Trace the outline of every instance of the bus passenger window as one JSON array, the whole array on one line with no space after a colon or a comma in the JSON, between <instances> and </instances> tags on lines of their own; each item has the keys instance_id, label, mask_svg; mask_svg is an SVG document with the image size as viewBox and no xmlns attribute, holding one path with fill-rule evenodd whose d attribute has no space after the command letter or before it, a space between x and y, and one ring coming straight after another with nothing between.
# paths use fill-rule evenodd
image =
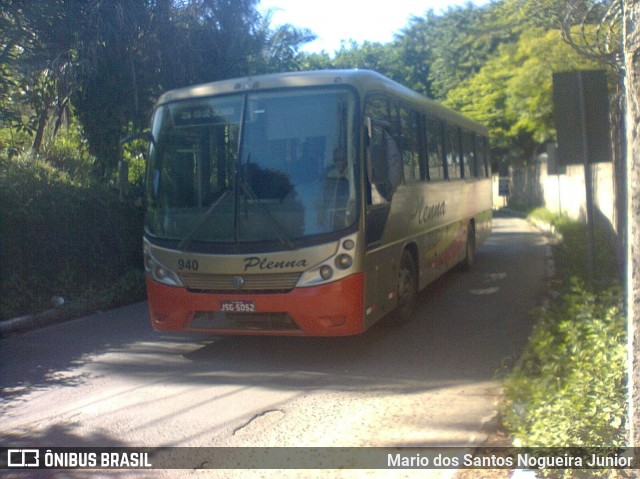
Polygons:
<instances>
[{"instance_id":1,"label":"bus passenger window","mask_svg":"<svg viewBox=\"0 0 640 479\"><path fill-rule=\"evenodd\" d=\"M400 152L395 141L389 132L381 126L371 122L370 142L368 150L367 167L367 175L371 191L371 204L383 204L389 202L396 189L402 181L402 160Z\"/></svg>"},{"instance_id":2,"label":"bus passenger window","mask_svg":"<svg viewBox=\"0 0 640 479\"><path fill-rule=\"evenodd\" d=\"M475 135L469 132L463 131L462 134L462 145L463 177L466 178L477 177L477 172L475 164Z\"/></svg>"},{"instance_id":3,"label":"bus passenger window","mask_svg":"<svg viewBox=\"0 0 640 479\"><path fill-rule=\"evenodd\" d=\"M401 131L402 157L405 181L409 182L413 182L420 179L419 160L419 121L418 114L414 111L403 108L400 109Z\"/></svg>"},{"instance_id":4,"label":"bus passenger window","mask_svg":"<svg viewBox=\"0 0 640 479\"><path fill-rule=\"evenodd\" d=\"M445 128L446 154L448 178L451 179L458 179L462 177L461 170L460 139L460 134L458 128L447 125Z\"/></svg>"},{"instance_id":5,"label":"bus passenger window","mask_svg":"<svg viewBox=\"0 0 640 479\"><path fill-rule=\"evenodd\" d=\"M427 144L428 166L429 178L432 180L440 180L445 178L444 170L443 155L442 122L433 118L426 118L426 136Z\"/></svg>"},{"instance_id":6,"label":"bus passenger window","mask_svg":"<svg viewBox=\"0 0 640 479\"><path fill-rule=\"evenodd\" d=\"M381 122L391 123L389 111L389 107L388 100L386 96L378 95L373 95L367 98L365 108L365 116Z\"/></svg>"},{"instance_id":7,"label":"bus passenger window","mask_svg":"<svg viewBox=\"0 0 640 479\"><path fill-rule=\"evenodd\" d=\"M489 168L486 147L486 137L476 137L477 159L477 163L478 175L481 177L490 177Z\"/></svg>"}]
</instances>

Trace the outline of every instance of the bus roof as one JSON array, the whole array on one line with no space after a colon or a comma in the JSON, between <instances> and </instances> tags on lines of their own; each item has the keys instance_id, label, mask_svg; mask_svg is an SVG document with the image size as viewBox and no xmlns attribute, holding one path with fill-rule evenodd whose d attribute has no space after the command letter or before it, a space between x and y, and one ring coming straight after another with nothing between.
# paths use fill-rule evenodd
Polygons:
<instances>
[{"instance_id":1,"label":"bus roof","mask_svg":"<svg viewBox=\"0 0 640 479\"><path fill-rule=\"evenodd\" d=\"M303 87L324 86L342 84L350 85L361 93L373 91L386 92L411 104L419 106L422 111L430 112L442 119L450 121L484 135L488 135L487 128L425 96L418 93L374 71L368 70L352 69L350 70L324 70L278 73L232 79L190 86L165 92L158 100L158 105L169 102L180 100L250 91L255 91L296 87Z\"/></svg>"}]
</instances>

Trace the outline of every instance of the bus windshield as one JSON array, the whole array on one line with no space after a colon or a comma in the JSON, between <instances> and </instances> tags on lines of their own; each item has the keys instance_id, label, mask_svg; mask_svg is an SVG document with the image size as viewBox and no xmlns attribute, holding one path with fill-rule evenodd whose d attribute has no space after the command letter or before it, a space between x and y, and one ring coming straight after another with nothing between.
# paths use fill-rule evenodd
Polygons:
<instances>
[{"instance_id":1,"label":"bus windshield","mask_svg":"<svg viewBox=\"0 0 640 479\"><path fill-rule=\"evenodd\" d=\"M147 233L155 237L177 241L181 250L193 244L277 243L291 247L301 238L335 232L348 227L356 221L356 189L354 155L355 100L349 89L302 89L288 92L253 92L172 102L158 107L153 118L147 186L147 210L145 224Z\"/></svg>"}]
</instances>

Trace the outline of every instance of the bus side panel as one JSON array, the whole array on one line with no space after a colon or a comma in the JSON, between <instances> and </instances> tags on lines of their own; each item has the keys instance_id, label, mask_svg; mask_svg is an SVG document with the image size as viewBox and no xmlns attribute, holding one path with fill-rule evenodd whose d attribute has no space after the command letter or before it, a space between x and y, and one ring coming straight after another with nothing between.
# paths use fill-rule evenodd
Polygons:
<instances>
[{"instance_id":1,"label":"bus side panel","mask_svg":"<svg viewBox=\"0 0 640 479\"><path fill-rule=\"evenodd\" d=\"M475 179L468 181L460 180L429 183L417 183L399 186L392 199L391 208L380 245L366 254L366 291L365 304L366 324L370 325L395 308L397 299L398 266L404 248L408 246L417 250L419 275L419 288L422 289L455 266L464 259L469 224L473 219L476 230L476 246L481 245L491 232L491 179Z\"/></svg>"},{"instance_id":2,"label":"bus side panel","mask_svg":"<svg viewBox=\"0 0 640 479\"><path fill-rule=\"evenodd\" d=\"M396 304L396 295L398 272L399 256L401 253L401 244L397 245L391 245L367 252L365 263L366 267L365 322L368 327L380 319L395 308Z\"/></svg>"},{"instance_id":3,"label":"bus side panel","mask_svg":"<svg viewBox=\"0 0 640 479\"><path fill-rule=\"evenodd\" d=\"M358 334L364 331L363 314L364 274L353 274L345 279L319 286L304 288L297 288L287 293L251 294L223 294L192 292L185 289L162 285L147 277L147 286L149 306L152 326L159 331L187 331L221 335L228 334L327 336L342 336ZM262 315L287 313L299 328L291 330L245 329L210 329L192 326L191 322L197 313L215 313L221 310L221 302L227 300L250 300L255 302L256 312Z\"/></svg>"},{"instance_id":4,"label":"bus side panel","mask_svg":"<svg viewBox=\"0 0 640 479\"><path fill-rule=\"evenodd\" d=\"M492 209L479 214L475 217L476 225L476 245L478 246L484 243L490 235L492 231Z\"/></svg>"}]
</instances>

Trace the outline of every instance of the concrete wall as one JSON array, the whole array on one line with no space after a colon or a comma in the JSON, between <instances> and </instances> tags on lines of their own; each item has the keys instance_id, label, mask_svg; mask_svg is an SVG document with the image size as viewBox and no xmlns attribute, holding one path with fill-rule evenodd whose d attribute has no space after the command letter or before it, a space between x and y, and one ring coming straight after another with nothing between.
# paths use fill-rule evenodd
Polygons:
<instances>
[{"instance_id":1,"label":"concrete wall","mask_svg":"<svg viewBox=\"0 0 640 479\"><path fill-rule=\"evenodd\" d=\"M498 177L494 175L494 208L500 208L506 206L517 206L534 207L543 206L553 212L565 214L573 219L584 221L586 217L586 195L584 171L584 165L568 165L561 174L548 174L547 154L539 155L538 162L534 165L523 167L511 167L509 173L509 197L499 197ZM613 162L597 163L592 165L594 201L594 210L598 221L604 221L609 224L607 228L613 231L617 230L618 221L615 204L615 180Z\"/></svg>"}]
</instances>

